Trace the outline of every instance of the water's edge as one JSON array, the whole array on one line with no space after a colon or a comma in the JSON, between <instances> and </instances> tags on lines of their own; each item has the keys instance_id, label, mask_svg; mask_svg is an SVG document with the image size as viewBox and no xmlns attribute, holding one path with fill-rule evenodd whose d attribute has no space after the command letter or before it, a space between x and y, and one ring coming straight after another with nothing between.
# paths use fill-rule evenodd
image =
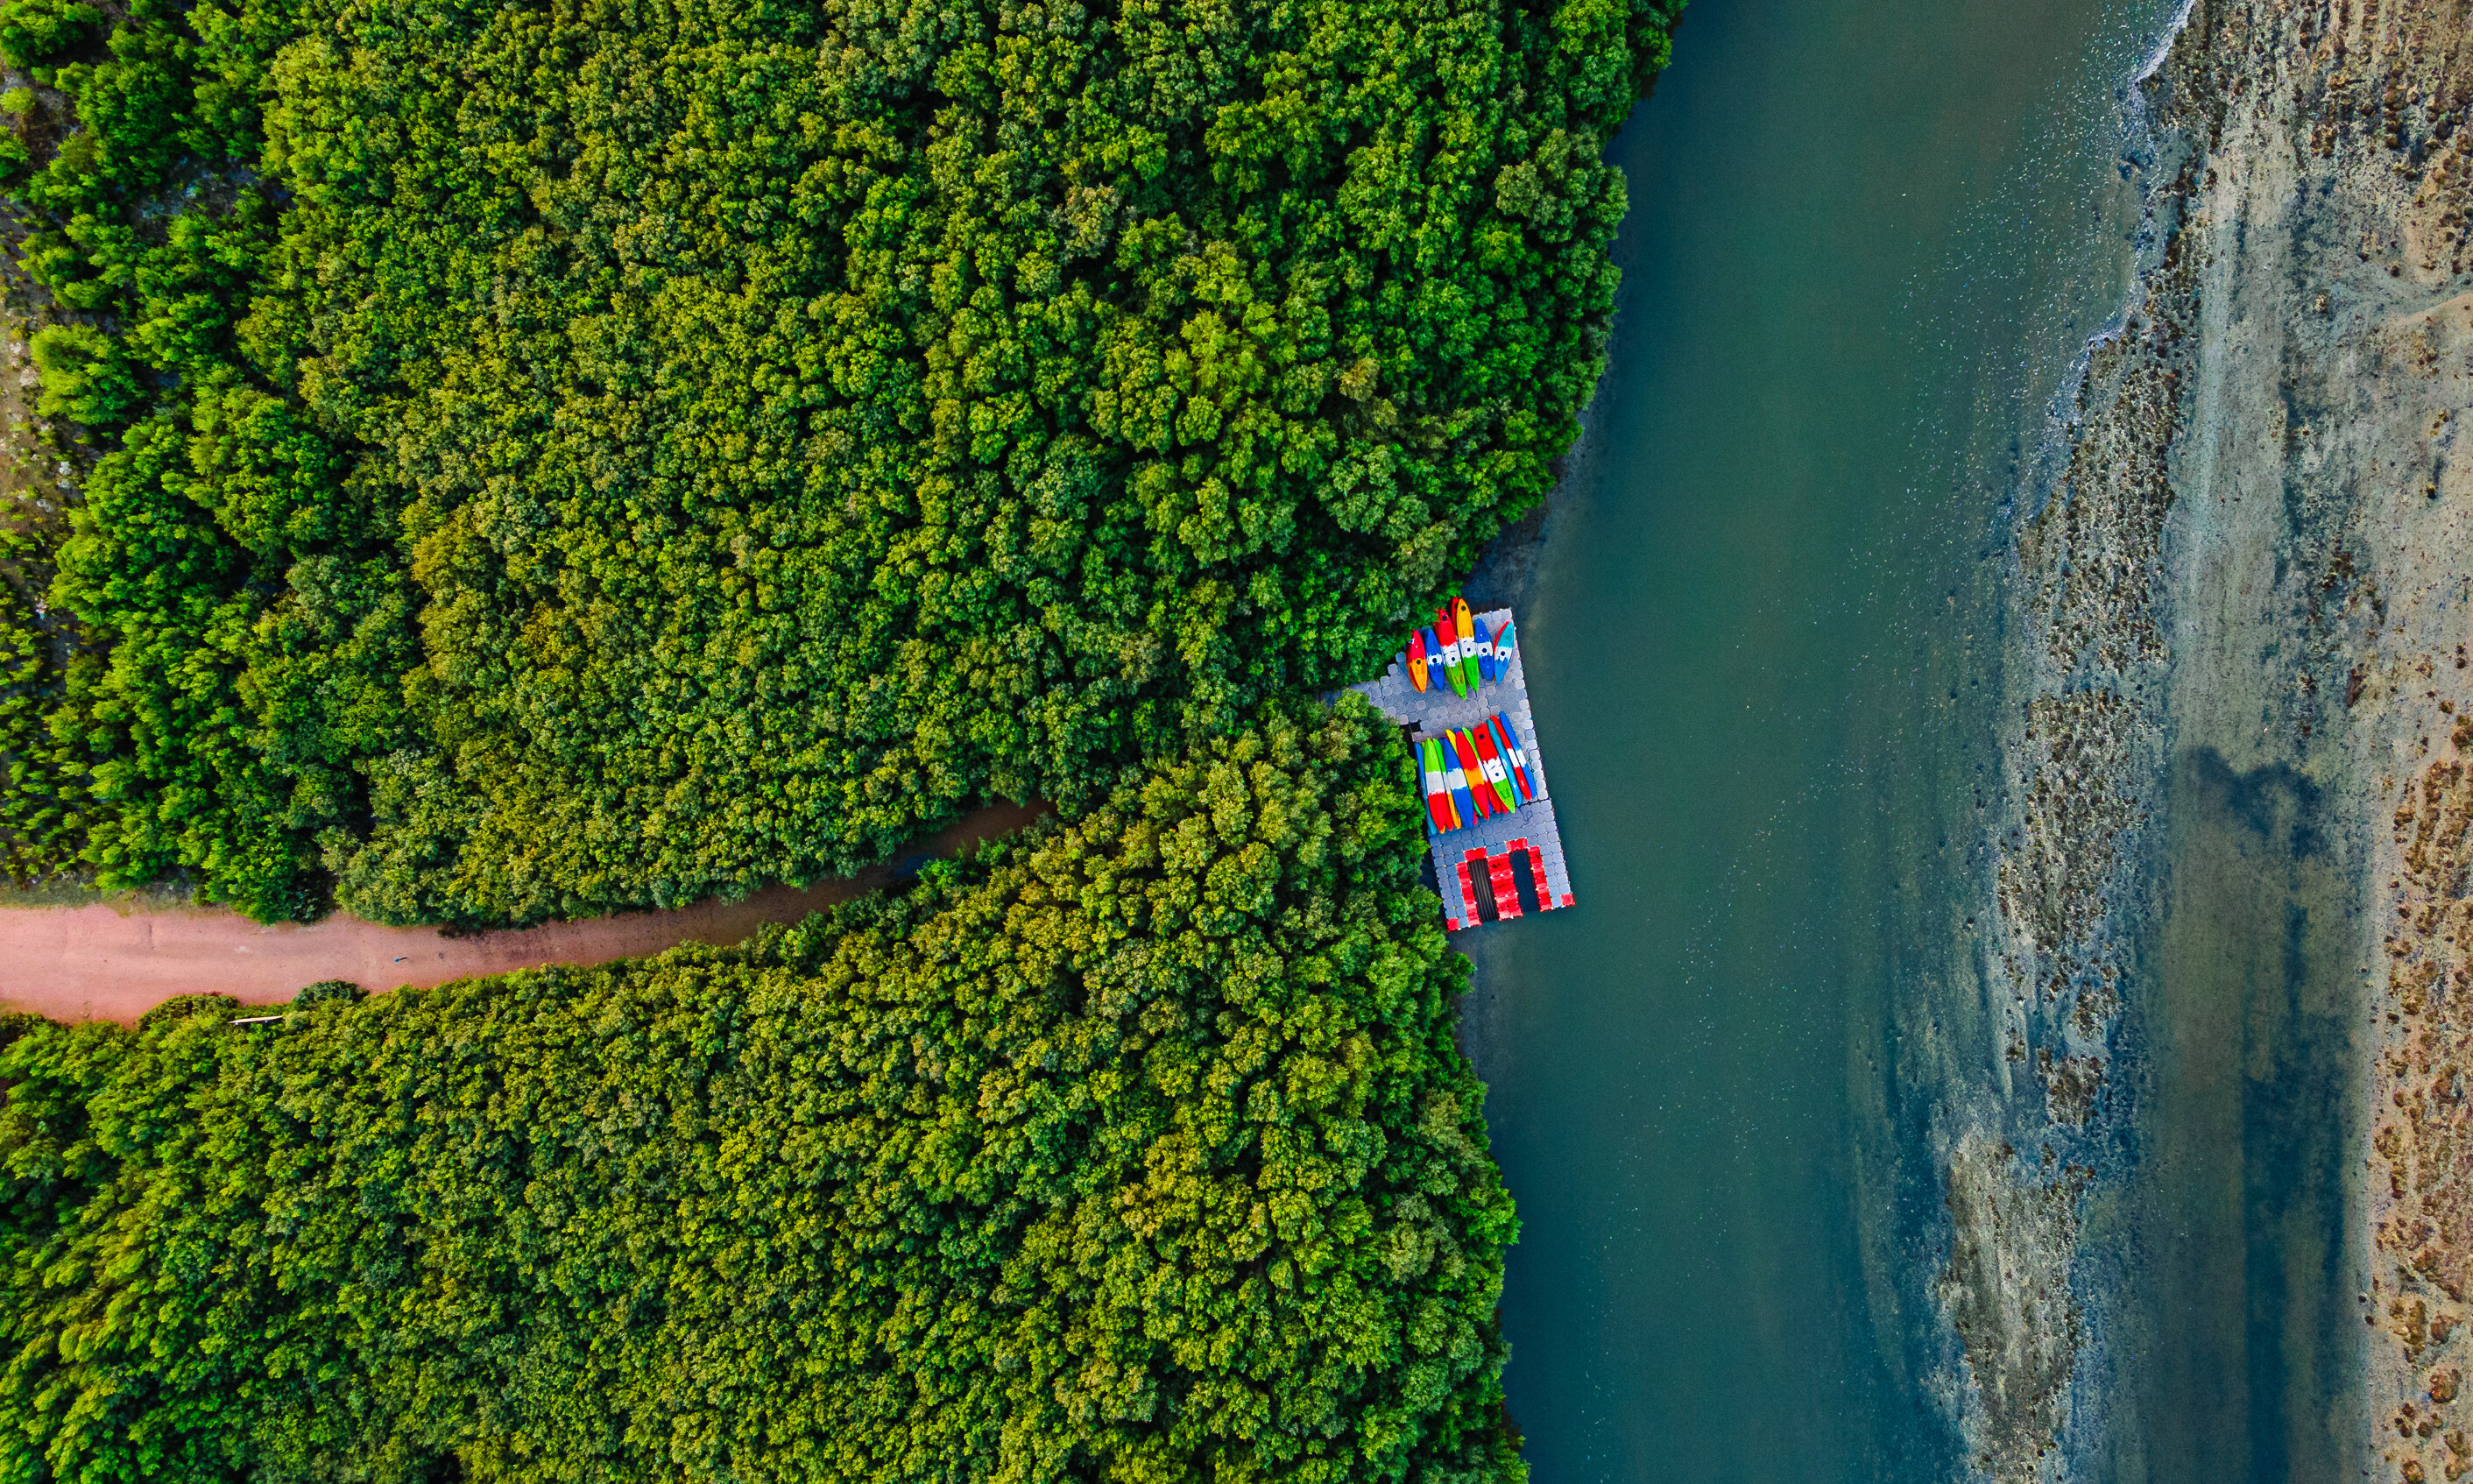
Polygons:
<instances>
[{"instance_id":1,"label":"water's edge","mask_svg":"<svg viewBox=\"0 0 2473 1484\"><path fill-rule=\"evenodd\" d=\"M2445 450L2432 443L2464 388L2422 322L2461 294L2464 178L2446 165L2466 62L2461 19L2447 4L2405 4L2375 19L2291 4L2191 7L2132 94L2150 185L2139 279L2119 319L2095 338L2020 506L2014 709L2003 737L2011 790L1986 891L2003 930L1987 970L2010 1015L2018 1087L1957 1141L1949 1176L1960 1255L1952 1304L1968 1345L1966 1390L1978 1468L1994 1477L2340 1479L2368 1472L2373 1409L2418 1391L2435 1400L2425 1320L2405 1317L2408 1376L2389 1376L2363 1342L2376 1324L2364 1181L2375 1037L2363 1036L2381 930L2368 906L2394 866L2395 756L2422 754L2464 688L2445 658L2463 627L2464 522L2444 506ZM2386 1446L2399 1478L2463 1472L2444 1424ZM2433 683L2379 686L2364 654L2384 646Z\"/></svg>"}]
</instances>

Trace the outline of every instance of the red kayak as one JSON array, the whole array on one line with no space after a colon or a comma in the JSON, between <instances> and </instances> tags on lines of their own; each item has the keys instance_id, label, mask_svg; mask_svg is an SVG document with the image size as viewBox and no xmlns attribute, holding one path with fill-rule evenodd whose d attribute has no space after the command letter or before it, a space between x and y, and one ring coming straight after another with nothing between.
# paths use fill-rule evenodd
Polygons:
<instances>
[{"instance_id":1,"label":"red kayak","mask_svg":"<svg viewBox=\"0 0 2473 1484\"><path fill-rule=\"evenodd\" d=\"M1443 768L1440 747L1432 738L1427 738L1419 745L1419 760L1432 829L1436 833L1447 833L1459 827L1460 823Z\"/></svg>"},{"instance_id":2,"label":"red kayak","mask_svg":"<svg viewBox=\"0 0 2473 1484\"><path fill-rule=\"evenodd\" d=\"M1535 796L1524 752L1503 716L1498 713L1486 724L1494 731L1500 752L1508 763L1524 802L1534 802Z\"/></svg>"},{"instance_id":3,"label":"red kayak","mask_svg":"<svg viewBox=\"0 0 2473 1484\"><path fill-rule=\"evenodd\" d=\"M1463 648L1458 633L1453 626L1449 610L1438 610L1435 630L1441 641L1440 657L1429 657L1429 663L1438 662L1443 672L1443 677L1455 694L1466 695L1467 691L1461 662Z\"/></svg>"},{"instance_id":4,"label":"red kayak","mask_svg":"<svg viewBox=\"0 0 2473 1484\"><path fill-rule=\"evenodd\" d=\"M1467 777L1470 792L1479 817L1488 817L1503 811L1495 798L1481 762L1473 743L1464 731L1454 729L1448 733L1451 744Z\"/></svg>"},{"instance_id":5,"label":"red kayak","mask_svg":"<svg viewBox=\"0 0 2473 1484\"><path fill-rule=\"evenodd\" d=\"M1498 753L1490 728L1482 723L1471 731L1488 785L1496 796L1493 802L1500 805L1498 812L1506 813L1514 811L1519 805L1518 794L1510 779L1505 761Z\"/></svg>"}]
</instances>

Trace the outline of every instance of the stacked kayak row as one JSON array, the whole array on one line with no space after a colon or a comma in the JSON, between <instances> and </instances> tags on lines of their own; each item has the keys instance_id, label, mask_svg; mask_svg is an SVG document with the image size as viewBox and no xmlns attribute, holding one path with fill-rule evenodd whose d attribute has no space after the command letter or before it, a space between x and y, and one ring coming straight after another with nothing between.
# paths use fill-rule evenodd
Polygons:
<instances>
[{"instance_id":1,"label":"stacked kayak row","mask_svg":"<svg viewBox=\"0 0 2473 1484\"><path fill-rule=\"evenodd\" d=\"M1405 652L1379 677L1351 687L1400 728L1427 798L1429 858L1447 932L1573 905L1575 899L1562 845L1520 646L1512 638L1512 610L1502 607L1474 613L1456 601L1411 643L1422 664L1412 667Z\"/></svg>"},{"instance_id":2,"label":"stacked kayak row","mask_svg":"<svg viewBox=\"0 0 2473 1484\"><path fill-rule=\"evenodd\" d=\"M1497 714L1472 726L1424 737L1419 741L1419 756L1429 817L1429 833L1440 834L1474 826L1481 820L1505 815L1537 799L1534 781L1515 730L1504 716Z\"/></svg>"},{"instance_id":3,"label":"stacked kayak row","mask_svg":"<svg viewBox=\"0 0 2473 1484\"><path fill-rule=\"evenodd\" d=\"M1465 598L1457 598L1437 611L1435 623L1412 633L1406 651L1398 658L1418 692L1427 692L1436 683L1446 683L1457 695L1468 696L1483 684L1495 683L1508 675L1516 638L1506 610L1500 634L1490 633L1483 620L1473 617Z\"/></svg>"}]
</instances>

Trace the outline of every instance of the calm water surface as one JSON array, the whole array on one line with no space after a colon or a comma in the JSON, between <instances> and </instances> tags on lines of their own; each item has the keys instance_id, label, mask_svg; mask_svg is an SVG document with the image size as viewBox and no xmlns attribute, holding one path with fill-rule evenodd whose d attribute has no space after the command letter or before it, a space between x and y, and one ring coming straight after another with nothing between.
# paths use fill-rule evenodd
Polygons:
<instances>
[{"instance_id":1,"label":"calm water surface","mask_svg":"<svg viewBox=\"0 0 2473 1484\"><path fill-rule=\"evenodd\" d=\"M2066 0L1693 0L1669 71L1616 147L1634 203L1618 250L1625 275L1610 369L1551 525L1521 630L1581 910L1462 935L1479 969L1467 1037L1491 1086L1489 1118L1525 1220L1505 1296L1511 1404L1538 1481L1938 1479L1966 1472L1950 1402L1958 1367L1931 1296L1946 1249L1933 1140L1999 1062L1968 965L1981 873L1980 799L1998 791L1990 709L1999 680L2001 583L2019 464L2070 361L2125 296L2137 198L2124 150L2122 88L2169 19L2167 6Z\"/></svg>"}]
</instances>

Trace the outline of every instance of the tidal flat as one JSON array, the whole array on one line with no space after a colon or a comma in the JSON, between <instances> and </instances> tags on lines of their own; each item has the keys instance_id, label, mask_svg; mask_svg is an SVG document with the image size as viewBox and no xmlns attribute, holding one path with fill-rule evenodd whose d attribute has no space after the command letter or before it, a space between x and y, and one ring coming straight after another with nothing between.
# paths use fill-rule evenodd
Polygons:
<instances>
[{"instance_id":1,"label":"tidal flat","mask_svg":"<svg viewBox=\"0 0 2473 1484\"><path fill-rule=\"evenodd\" d=\"M2040 1160L2020 1153L1998 1177L1953 1162L1952 1212L2022 1252L2014 1269L1975 1263L1952 1296L1953 1312L1998 1316L1966 1335L1980 1467L1997 1478L2457 1478L2471 1465L2459 1399L2466 1229L2452 1157L2463 1050L2452 1009L2461 834L2450 719L2463 705L2473 480L2452 456L2453 421L2473 397L2473 294L2466 293L2468 24L2462 4L2195 4L2137 87L2148 120L2142 271L2120 317L2096 337L2021 502L2005 808L1991 884L2004 940L1990 967L2012 1021L2010 1059L2041 1084ZM2075 1221L2030 1226L2004 1213L2089 1171ZM2002 1302L2056 1262L2069 1273L2065 1305Z\"/></svg>"}]
</instances>

